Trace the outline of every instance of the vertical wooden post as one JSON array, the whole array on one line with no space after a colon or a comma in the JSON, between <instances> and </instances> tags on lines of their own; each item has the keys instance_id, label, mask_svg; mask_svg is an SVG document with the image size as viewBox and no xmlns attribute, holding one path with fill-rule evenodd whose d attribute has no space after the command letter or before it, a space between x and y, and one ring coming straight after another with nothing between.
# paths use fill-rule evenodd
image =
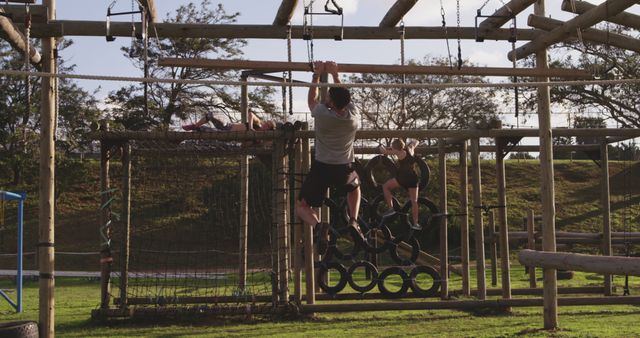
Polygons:
<instances>
[{"instance_id":1,"label":"vertical wooden post","mask_svg":"<svg viewBox=\"0 0 640 338\"><path fill-rule=\"evenodd\" d=\"M469 262L470 258L469 251L469 227L468 204L468 165L467 160L468 154L467 141L465 140L461 145L459 156L460 202L460 209L459 213L461 214L460 222L461 226L461 252L462 274L462 293L466 296L470 296L470 283L469 279L470 273Z\"/></svg>"},{"instance_id":2,"label":"vertical wooden post","mask_svg":"<svg viewBox=\"0 0 640 338\"><path fill-rule=\"evenodd\" d=\"M488 224L489 234L488 234L490 242L490 249L491 271L491 282L492 286L497 286L497 244L496 237L497 227L495 221L495 214L492 209L488 214Z\"/></svg>"},{"instance_id":3,"label":"vertical wooden post","mask_svg":"<svg viewBox=\"0 0 640 338\"><path fill-rule=\"evenodd\" d=\"M294 281L294 301L298 304L300 303L302 295L301 285L302 283L301 279L302 259L301 251L302 247L303 230L304 224L295 214L295 218L293 233L293 249L292 253ZM297 198L300 190L303 174L303 164L303 142L297 142L295 149L294 185L293 189L295 198ZM307 130L307 124L304 122L302 129Z\"/></svg>"},{"instance_id":4,"label":"vertical wooden post","mask_svg":"<svg viewBox=\"0 0 640 338\"><path fill-rule=\"evenodd\" d=\"M320 220L325 223L330 224L330 212L329 207L323 204L323 205L320 209ZM319 87L319 96L320 102L325 102L326 98L328 94L328 87ZM320 75L320 83L324 84L328 83L328 76L327 72ZM329 285L330 277L330 272L323 275L325 285ZM316 253L316 260L319 261L321 260L321 255ZM330 198L330 191L331 190L327 189L326 196L328 198ZM319 285L316 285L316 292L321 292Z\"/></svg>"},{"instance_id":5,"label":"vertical wooden post","mask_svg":"<svg viewBox=\"0 0 640 338\"><path fill-rule=\"evenodd\" d=\"M533 210L529 209L527 213L527 225L528 245L528 249L535 250L535 220ZM529 279L530 288L536 288L536 270L535 266L530 266L532 267L528 267Z\"/></svg>"},{"instance_id":6,"label":"vertical wooden post","mask_svg":"<svg viewBox=\"0 0 640 338\"><path fill-rule=\"evenodd\" d=\"M479 153L479 139L475 138L471 140L472 181L473 191L473 199L475 243L475 249L477 277L477 297L481 300L486 299L486 286L485 263L483 223L482 215L481 171Z\"/></svg>"},{"instance_id":7,"label":"vertical wooden post","mask_svg":"<svg viewBox=\"0 0 640 338\"><path fill-rule=\"evenodd\" d=\"M244 291L246 286L248 258L248 223L249 179L249 155L242 155L240 159L240 202L239 257L239 275L238 286L239 290ZM248 95L248 85L241 85L240 102L240 107L243 124L249 122ZM241 81L246 82L248 77L242 74Z\"/></svg>"},{"instance_id":8,"label":"vertical wooden post","mask_svg":"<svg viewBox=\"0 0 640 338\"><path fill-rule=\"evenodd\" d=\"M610 199L609 173L608 154L608 144L605 139L602 139L600 143L601 185L601 208L603 213L602 217L603 225L603 244L602 242L603 255L608 256L612 256L612 245L611 220ZM612 275L604 275L604 295L608 296L612 295Z\"/></svg>"},{"instance_id":9,"label":"vertical wooden post","mask_svg":"<svg viewBox=\"0 0 640 338\"><path fill-rule=\"evenodd\" d=\"M511 293L510 272L509 251L508 229L507 212L506 179L504 158L505 154L504 143L497 139L496 140L497 149L496 156L496 174L498 202L498 218L500 235L499 238L500 243L499 247L500 251L502 295L503 299L511 299Z\"/></svg>"},{"instance_id":10,"label":"vertical wooden post","mask_svg":"<svg viewBox=\"0 0 640 338\"><path fill-rule=\"evenodd\" d=\"M307 304L315 304L315 280L314 267L313 232L311 226L303 223L304 235L303 241L304 245L305 271L305 296ZM309 171L311 160L310 139L303 139L302 148L302 168L306 175Z\"/></svg>"},{"instance_id":11,"label":"vertical wooden post","mask_svg":"<svg viewBox=\"0 0 640 338\"><path fill-rule=\"evenodd\" d=\"M127 301L129 262L130 236L130 228L131 194L131 145L127 142L122 145L122 159L123 183L122 198L123 202L122 221L123 225L122 232L123 237L122 241L121 252L120 301L120 309L127 309Z\"/></svg>"},{"instance_id":12,"label":"vertical wooden post","mask_svg":"<svg viewBox=\"0 0 640 338\"><path fill-rule=\"evenodd\" d=\"M440 272L442 281L441 288L441 299L449 299L448 290L448 233L447 228L448 224L446 216L440 217ZM440 202L440 211L443 216L447 214L447 174L446 172L447 168L446 161L445 140L439 139L438 143L440 190L439 196Z\"/></svg>"},{"instance_id":13,"label":"vertical wooden post","mask_svg":"<svg viewBox=\"0 0 640 338\"><path fill-rule=\"evenodd\" d=\"M280 278L282 277L280 273L280 260L281 252L280 247L281 243L279 230L278 219L280 213L278 209L278 189L279 177L278 173L282 162L280 150L283 145L282 139L276 138L273 142L272 171L272 197L271 201L272 209L271 227L272 249L272 276L273 300L274 304L278 303L281 292L280 287Z\"/></svg>"},{"instance_id":14,"label":"vertical wooden post","mask_svg":"<svg viewBox=\"0 0 640 338\"><path fill-rule=\"evenodd\" d=\"M540 85L537 89L537 98L540 150L541 184L543 227L543 239L542 243L543 251L556 252L555 223L555 201L552 136L550 102L550 87ZM543 269L544 288L543 293L543 306L544 328L548 330L558 328L557 305L557 288L556 269ZM546 48L536 52L536 68L543 71L548 69L548 57ZM545 16L545 0L538 0L534 5L534 15ZM542 82L549 82L549 77L541 77L536 80Z\"/></svg>"},{"instance_id":15,"label":"vertical wooden post","mask_svg":"<svg viewBox=\"0 0 640 338\"><path fill-rule=\"evenodd\" d=\"M279 300L281 304L286 304L289 299L289 290L288 286L289 276L289 256L290 252L289 243L289 229L287 220L288 200L288 189L286 172L288 172L288 159L284 147L284 142L275 144L279 147L275 151L278 158L279 168L277 174L277 181L276 198L275 202L277 206L275 210L277 211L278 242L279 257L280 261L279 266L279 287L280 291Z\"/></svg>"},{"instance_id":16,"label":"vertical wooden post","mask_svg":"<svg viewBox=\"0 0 640 338\"><path fill-rule=\"evenodd\" d=\"M55 215L54 211L55 171L55 109L56 105L55 88L56 79L49 77L43 77L41 88L41 124L39 170L39 238L38 243L39 289L39 332L42 337L55 337L55 325L54 268L55 264L54 233ZM56 38L42 38L42 72L56 74L58 69L54 52L56 45ZM49 18L56 20L56 0L44 0L43 4L47 7Z\"/></svg>"},{"instance_id":17,"label":"vertical wooden post","mask_svg":"<svg viewBox=\"0 0 640 338\"><path fill-rule=\"evenodd\" d=\"M111 240L111 226L110 222L111 214L111 207L107 205L112 195L110 191L110 179L109 175L110 163L110 145L103 141L100 142L101 155L100 185L101 201L101 209L99 223L100 243L101 249L100 253L101 275L101 303L100 308L105 309L109 308L111 284L110 276L113 259L111 251L110 238ZM104 131L108 131L108 124L105 120L101 128Z\"/></svg>"}]
</instances>

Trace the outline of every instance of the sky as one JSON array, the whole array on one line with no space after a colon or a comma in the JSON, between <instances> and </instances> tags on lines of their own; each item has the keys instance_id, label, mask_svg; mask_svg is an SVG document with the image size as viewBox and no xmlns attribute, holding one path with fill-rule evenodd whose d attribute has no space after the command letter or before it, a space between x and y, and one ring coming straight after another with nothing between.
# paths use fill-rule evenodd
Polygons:
<instances>
[{"instance_id":1,"label":"sky","mask_svg":"<svg viewBox=\"0 0 640 338\"><path fill-rule=\"evenodd\" d=\"M80 74L142 76L142 71L134 67L122 54L119 47L131 44L131 39L118 37L115 42L106 42L104 37L69 37L76 43L63 52L63 57L77 66L75 73ZM319 60L333 60L339 63L398 64L400 59L400 41L394 40L354 41L315 40L314 45L314 59ZM272 24L282 0L213 0L213 5L221 3L228 13L239 12L238 24ZM456 0L420 0L404 18L404 26L441 26L441 2L444 9L447 26L453 27L457 25ZM344 10L344 26L377 26L395 0L336 0ZM481 43L470 40L462 40L461 45L463 58L479 66L504 67L513 66L506 56L512 45L506 41L486 41ZM57 19L62 20L78 20L105 21L107 8L113 0L57 0ZM243 50L245 59L287 61L286 40L251 39ZM447 45L445 40L405 40L405 59L421 59L428 55L434 57L448 57ZM482 15L490 15L507 0L460 0L460 27L474 27L477 10L483 6ZM126 84L118 82L81 81L80 85L89 91L98 90L97 98L104 98L108 93ZM155 0L158 15L161 19L174 12L180 5L189 4L189 0ZM547 15L560 20L570 20L576 15L559 10L562 0L547 0ZM292 41L292 61L308 62L306 41ZM306 97L304 89L294 91L294 111L306 110ZM314 16L314 25L340 25L338 16ZM303 4L308 4L310 0L300 0L292 19L292 24L303 24ZM131 11L131 0L118 0L114 6L113 11ZM517 16L518 28L525 28L526 17L533 12L531 7ZM457 56L457 40L453 37L449 42L452 58ZM311 75L307 73L295 73L293 78L308 81ZM316 0L313 8L320 12L326 1ZM628 11L638 13L640 6L636 5ZM122 21L130 20L127 16L113 20ZM516 47L527 42L518 42ZM596 5L601 1L592 0ZM201 0L192 0L197 3Z\"/></svg>"}]
</instances>

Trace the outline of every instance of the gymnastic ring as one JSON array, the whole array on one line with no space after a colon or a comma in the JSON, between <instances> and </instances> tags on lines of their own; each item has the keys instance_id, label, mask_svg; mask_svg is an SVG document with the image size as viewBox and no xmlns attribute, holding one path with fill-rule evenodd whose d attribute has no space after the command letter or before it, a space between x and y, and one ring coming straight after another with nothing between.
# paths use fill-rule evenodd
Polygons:
<instances>
[{"instance_id":1,"label":"gymnastic ring","mask_svg":"<svg viewBox=\"0 0 640 338\"><path fill-rule=\"evenodd\" d=\"M415 157L416 161L417 164L420 170L419 189L420 190L424 190L427 186L429 182L430 176L430 169L427 163L424 159L419 157Z\"/></svg>"},{"instance_id":2,"label":"gymnastic ring","mask_svg":"<svg viewBox=\"0 0 640 338\"><path fill-rule=\"evenodd\" d=\"M376 166L382 164L389 174L389 178L395 177L397 172L397 167L395 163L391 159L384 155L378 155L369 160L366 166L368 178L366 179L370 182L372 189L378 193L382 193L382 184L378 184L375 178L373 173Z\"/></svg>"},{"instance_id":3,"label":"gymnastic ring","mask_svg":"<svg viewBox=\"0 0 640 338\"><path fill-rule=\"evenodd\" d=\"M437 271L433 267L429 266L421 265L422 266L417 266L412 269L409 276L409 283L413 293L421 297L429 297L436 296L441 286L441 277ZM416 279L419 274L426 274L430 276L433 282L430 288L426 289L421 288L416 280Z\"/></svg>"},{"instance_id":4,"label":"gymnastic ring","mask_svg":"<svg viewBox=\"0 0 640 338\"><path fill-rule=\"evenodd\" d=\"M318 269L317 282L319 286L322 290L328 294L333 295L343 290L347 283L347 271L345 267L341 264L337 262L333 261L331 262L324 262L319 265ZM335 269L340 275L339 279L337 284L333 286L329 286L325 281L325 274L328 274L330 269Z\"/></svg>"},{"instance_id":5,"label":"gymnastic ring","mask_svg":"<svg viewBox=\"0 0 640 338\"><path fill-rule=\"evenodd\" d=\"M393 247L393 244L390 230L384 224L378 225L365 233L365 236L367 240L364 247L365 251L372 254L379 254L384 252ZM376 240L375 234L378 230L382 233L383 243L379 245L373 244L378 242Z\"/></svg>"},{"instance_id":6,"label":"gymnastic ring","mask_svg":"<svg viewBox=\"0 0 640 338\"><path fill-rule=\"evenodd\" d=\"M420 232L426 228L431 229L437 229L439 224L440 218L436 216L440 213L439 209L434 202L429 199L425 197L419 197L417 203L418 201L419 206L423 206L429 211L422 210L419 214L419 221L423 229L419 230L412 229L412 233L414 236L418 236ZM406 214L410 214L411 210L411 205L410 200L404 204L400 210L400 213Z\"/></svg>"},{"instance_id":7,"label":"gymnastic ring","mask_svg":"<svg viewBox=\"0 0 640 338\"><path fill-rule=\"evenodd\" d=\"M399 298L406 294L409 287L408 279L408 275L401 267L396 266L394 267L389 267L379 274L378 281L378 288L381 294L389 298ZM393 292L388 289L385 285L385 279L392 275L399 275L403 281L402 285L399 290Z\"/></svg>"},{"instance_id":8,"label":"gymnastic ring","mask_svg":"<svg viewBox=\"0 0 640 338\"><path fill-rule=\"evenodd\" d=\"M393 261L402 266L407 266L411 265L415 263L419 255L420 251L420 245L418 241L415 237L411 237L406 243L412 247L411 251L411 255L409 258L405 258L401 257L398 253L398 248L401 244L396 242L390 249L390 254Z\"/></svg>"},{"instance_id":9,"label":"gymnastic ring","mask_svg":"<svg viewBox=\"0 0 640 338\"><path fill-rule=\"evenodd\" d=\"M378 281L378 271L376 267L371 262L362 260L364 261L359 261L351 265L348 270L348 284L356 291L363 293L367 292L373 289ZM371 281L365 285L361 285L357 284L354 280L354 273L358 267L364 267L371 275Z\"/></svg>"},{"instance_id":10,"label":"gymnastic ring","mask_svg":"<svg viewBox=\"0 0 640 338\"><path fill-rule=\"evenodd\" d=\"M337 246L337 242L339 238L349 236L350 239L350 232L348 227L342 227L340 228L334 228L330 231L329 236L329 243L327 252L324 256L328 259L334 257L340 260L349 260L349 261L357 259L357 256L361 249L362 248L359 241L353 240L353 245L349 252L344 252Z\"/></svg>"}]
</instances>

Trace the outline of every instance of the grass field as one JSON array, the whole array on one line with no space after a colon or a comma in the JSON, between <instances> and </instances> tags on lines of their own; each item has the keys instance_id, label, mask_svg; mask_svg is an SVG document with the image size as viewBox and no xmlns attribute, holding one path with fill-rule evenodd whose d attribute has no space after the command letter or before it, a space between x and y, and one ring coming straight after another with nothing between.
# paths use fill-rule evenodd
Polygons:
<instances>
[{"instance_id":1,"label":"grass field","mask_svg":"<svg viewBox=\"0 0 640 338\"><path fill-rule=\"evenodd\" d=\"M640 337L640 329L637 322L640 317L640 308L636 306L585 306L561 307L559 313L560 329L552 332L541 329L543 325L542 308L514 308L511 314L443 310L415 311L363 312L338 314L318 314L313 318L292 318L256 317L249 319L238 317L200 317L183 320L179 322L164 320L149 322L121 321L99 322L90 319L91 310L97 308L99 300L99 283L95 280L72 278L57 278L56 283L56 334L60 337L181 337L250 336L353 337L380 337L409 336L434 337ZM2 321L25 320L38 320L38 282L26 282L24 310L23 314L17 314L4 302L0 303L0 317ZM597 286L602 284L602 277L594 274L578 273L572 280L559 281L559 286ZM513 287L527 287L528 279L521 267L515 266L512 272ZM631 277L631 295L637 295L640 291L640 280ZM624 277L618 276L614 281L617 293L621 294ZM460 278L452 278L450 290L460 290ZM3 289L11 287L6 279L0 285Z\"/></svg>"}]
</instances>

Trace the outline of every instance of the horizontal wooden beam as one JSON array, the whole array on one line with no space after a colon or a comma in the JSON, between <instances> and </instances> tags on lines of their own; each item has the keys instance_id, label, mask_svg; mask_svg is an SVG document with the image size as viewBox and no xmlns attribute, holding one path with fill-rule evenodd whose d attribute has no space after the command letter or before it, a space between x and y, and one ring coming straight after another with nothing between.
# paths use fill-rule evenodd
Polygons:
<instances>
[{"instance_id":1,"label":"horizontal wooden beam","mask_svg":"<svg viewBox=\"0 0 640 338\"><path fill-rule=\"evenodd\" d=\"M640 258L636 257L604 256L559 252L547 252L530 250L526 249L519 252L518 259L522 265L540 267L550 269L560 269L598 273L616 275L627 275L640 276Z\"/></svg>"},{"instance_id":2,"label":"horizontal wooden beam","mask_svg":"<svg viewBox=\"0 0 640 338\"><path fill-rule=\"evenodd\" d=\"M37 0L6 0L6 2L10 3L14 3L31 4L35 4Z\"/></svg>"},{"instance_id":3,"label":"horizontal wooden beam","mask_svg":"<svg viewBox=\"0 0 640 338\"><path fill-rule=\"evenodd\" d=\"M418 0L397 0L394 4L385 15L379 24L380 27L395 27L411 9L416 4Z\"/></svg>"},{"instance_id":4,"label":"horizontal wooden beam","mask_svg":"<svg viewBox=\"0 0 640 338\"><path fill-rule=\"evenodd\" d=\"M535 0L513 0L503 5L505 6L498 9L489 17L480 23L478 25L478 32L477 34L479 39L484 39L489 32L502 26L518 14L523 11L537 1Z\"/></svg>"},{"instance_id":5,"label":"horizontal wooden beam","mask_svg":"<svg viewBox=\"0 0 640 338\"><path fill-rule=\"evenodd\" d=\"M301 304L299 307L300 313L340 312L359 311L383 311L416 310L457 309L464 309L475 310L483 308L498 308L502 309L510 307L543 307L543 298L519 298L503 299L476 300L426 301L401 301L366 303L335 303L313 304ZM562 297L558 298L558 305L563 306L606 305L621 305L625 304L636 305L640 302L640 297L636 296L616 296L612 297Z\"/></svg>"},{"instance_id":6,"label":"horizontal wooden beam","mask_svg":"<svg viewBox=\"0 0 640 338\"><path fill-rule=\"evenodd\" d=\"M39 52L34 47L30 45L26 38L18 29L11 20L4 16L0 16L0 33L2 33L2 37L16 50L23 55L27 55L27 47L29 50L29 59L31 64L35 65L39 65L41 60L41 56ZM0 13L4 12L1 8Z\"/></svg>"},{"instance_id":7,"label":"horizontal wooden beam","mask_svg":"<svg viewBox=\"0 0 640 338\"><path fill-rule=\"evenodd\" d=\"M278 26L284 26L290 23L292 17L298 2L298 0L282 0L279 8L273 23L273 25Z\"/></svg>"},{"instance_id":8,"label":"horizontal wooden beam","mask_svg":"<svg viewBox=\"0 0 640 338\"><path fill-rule=\"evenodd\" d=\"M509 60L518 60L561 41L569 37L573 31L579 28L581 29L588 28L610 17L614 16L637 3L639 0L606 0L605 2L572 19L565 22L562 26L558 27L551 31L538 37L518 48L514 51L509 51L508 56Z\"/></svg>"},{"instance_id":9,"label":"horizontal wooden beam","mask_svg":"<svg viewBox=\"0 0 640 338\"><path fill-rule=\"evenodd\" d=\"M226 24L222 25L208 24L164 23L155 23L159 38L207 38L214 39L218 38L239 39L287 39L287 26ZM441 27L405 27L405 39L414 39L437 40L453 36L460 36L460 39L475 40L475 27L449 27L447 35ZM344 28L343 40L381 40L400 39L400 34L395 27L361 26L348 26ZM104 37L106 33L105 21L51 20L50 24L63 24L65 36L89 36ZM313 35L315 40L328 39L333 40L341 30L341 26L315 26ZM132 37L132 22L112 22L110 28L110 34L116 37ZM44 24L34 24L32 36L41 38L60 36L50 32L50 27ZM518 40L530 40L545 32L532 29L517 29ZM510 29L498 29L489 33L486 38L492 40L508 40L511 35ZM292 39L303 40L303 27L299 25L291 26ZM139 23L134 25L139 32L141 27Z\"/></svg>"},{"instance_id":10,"label":"horizontal wooden beam","mask_svg":"<svg viewBox=\"0 0 640 338\"><path fill-rule=\"evenodd\" d=\"M6 5L2 4L4 5L0 5L0 9L10 16L10 18L15 24L20 23L24 23L26 19L26 9L24 5ZM47 7L40 5L33 5L29 7L29 12L31 16L32 23L48 23L49 20Z\"/></svg>"},{"instance_id":11,"label":"horizontal wooden beam","mask_svg":"<svg viewBox=\"0 0 640 338\"><path fill-rule=\"evenodd\" d=\"M592 28L581 29L582 39L589 41L606 44L623 49L632 50L630 51L640 52L640 40L624 35ZM563 25L563 21L557 20L550 18L534 15L530 15L528 18L528 23L530 26L548 31L551 31ZM577 31L570 31L570 35L573 37L577 36Z\"/></svg>"},{"instance_id":12,"label":"horizontal wooden beam","mask_svg":"<svg viewBox=\"0 0 640 338\"><path fill-rule=\"evenodd\" d=\"M285 136L282 131L258 131L236 132L178 132L174 131L158 132L130 131L112 131L110 132L94 132L89 134L90 139L110 141L139 140L154 140L177 141L207 139L211 140L232 141L259 140L272 139ZM539 137L539 129L501 129L483 130L473 129L457 130L435 129L412 129L408 130L357 130L356 137L357 139L400 138L432 139L445 138L484 138L507 137ZM589 128L578 129L558 128L552 130L553 137L586 136L597 137L618 136L640 137L640 128L631 129ZM314 138L314 131L297 131L293 133L296 138Z\"/></svg>"},{"instance_id":13,"label":"horizontal wooden beam","mask_svg":"<svg viewBox=\"0 0 640 338\"><path fill-rule=\"evenodd\" d=\"M541 76L550 77L575 78L592 78L591 74L585 71L574 69L549 69L523 68L473 67L463 67L459 69L446 66L389 65L361 64L338 64L339 71L345 73L369 73L439 75L462 76L506 76L537 77ZM200 59L176 58L165 58L158 61L158 66L177 67L186 67L216 69L249 69L273 72L288 71L312 71L309 63L301 62L260 61L244 60Z\"/></svg>"},{"instance_id":14,"label":"horizontal wooden beam","mask_svg":"<svg viewBox=\"0 0 640 338\"><path fill-rule=\"evenodd\" d=\"M584 144L580 145L553 145L554 153L564 153L578 151L594 151L600 149L600 145L593 145ZM517 145L510 149L511 152L539 152L540 150L539 146L535 145ZM419 146L415 148L415 152L422 155L433 154L438 154L438 146ZM379 154L379 149L376 147L355 147L354 150L356 154ZM496 146L488 145L483 145L478 148L481 153L495 153L497 150ZM459 151L459 147L455 145L447 146L445 150L449 153Z\"/></svg>"},{"instance_id":15,"label":"horizontal wooden beam","mask_svg":"<svg viewBox=\"0 0 640 338\"><path fill-rule=\"evenodd\" d=\"M640 30L640 16L626 12L622 12L614 16L611 16L605 20L613 23ZM562 4L562 10L578 14L582 14L592 9L597 6L585 1L575 1L575 12L572 7L570 0L564 0Z\"/></svg>"},{"instance_id":16,"label":"horizontal wooden beam","mask_svg":"<svg viewBox=\"0 0 640 338\"><path fill-rule=\"evenodd\" d=\"M155 0L139 0L145 9L146 7L148 21L152 23L158 22L157 21L157 12L155 2Z\"/></svg>"}]
</instances>

